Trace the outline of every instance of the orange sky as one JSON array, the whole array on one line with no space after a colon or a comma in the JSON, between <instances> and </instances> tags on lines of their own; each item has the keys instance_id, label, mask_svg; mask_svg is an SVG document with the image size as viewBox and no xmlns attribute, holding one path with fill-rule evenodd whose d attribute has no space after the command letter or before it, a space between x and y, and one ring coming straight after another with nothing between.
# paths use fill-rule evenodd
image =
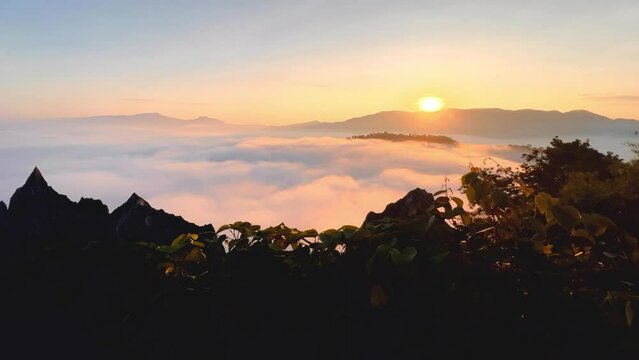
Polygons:
<instances>
[{"instance_id":1,"label":"orange sky","mask_svg":"<svg viewBox=\"0 0 639 360\"><path fill-rule=\"evenodd\" d=\"M265 4L257 1L225 6L195 2L189 6L163 1L132 5L117 1L109 7L98 1L86 1L84 9L56 7L29 0L4 6L0 14L0 48L6 49L0 57L0 118L34 118L154 112L181 118L208 116L232 122L279 124L315 120L340 120L385 110L417 110L416 100L424 96L441 96L451 108L498 107L508 109L529 108L566 111L582 108L611 117L639 118L639 31L635 21L639 12L639 5L631 0L606 4L587 4L575 1L556 2L544 1L528 4L491 0L474 3L401 1L393 3L372 0L365 3L315 2Z\"/></svg>"}]
</instances>

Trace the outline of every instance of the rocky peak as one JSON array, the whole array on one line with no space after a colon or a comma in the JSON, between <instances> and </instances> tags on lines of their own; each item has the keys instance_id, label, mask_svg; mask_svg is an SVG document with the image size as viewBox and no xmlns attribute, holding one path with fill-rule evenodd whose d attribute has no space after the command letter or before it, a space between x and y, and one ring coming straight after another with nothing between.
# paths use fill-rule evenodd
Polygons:
<instances>
[{"instance_id":1,"label":"rocky peak","mask_svg":"<svg viewBox=\"0 0 639 360\"><path fill-rule=\"evenodd\" d=\"M6 228L8 224L8 209L6 205L3 201L0 201L0 233L1 235Z\"/></svg>"},{"instance_id":2,"label":"rocky peak","mask_svg":"<svg viewBox=\"0 0 639 360\"><path fill-rule=\"evenodd\" d=\"M144 208L153 209L149 203L141 197L134 192L123 204L118 207L113 211L112 216L118 217L123 214L132 211L136 209Z\"/></svg>"},{"instance_id":3,"label":"rocky peak","mask_svg":"<svg viewBox=\"0 0 639 360\"><path fill-rule=\"evenodd\" d=\"M185 220L181 216L176 216L154 208L145 200L134 192L127 201L112 212L110 216L115 233L115 237L120 241L128 242L133 241L150 241L158 243L169 243L178 235L189 232L211 231L212 227L209 225L202 227L196 225Z\"/></svg>"},{"instance_id":4,"label":"rocky peak","mask_svg":"<svg viewBox=\"0 0 639 360\"><path fill-rule=\"evenodd\" d=\"M125 205L143 207L150 207L150 204L145 200L141 197L135 193L133 193L130 197L125 204Z\"/></svg>"},{"instance_id":5,"label":"rocky peak","mask_svg":"<svg viewBox=\"0 0 639 360\"><path fill-rule=\"evenodd\" d=\"M427 211L430 206L433 205L434 201L433 195L421 188L416 188L408 193L401 199L393 203L387 205L383 212L379 213L371 212L367 215L364 224L384 218L405 218L419 215Z\"/></svg>"},{"instance_id":6,"label":"rocky peak","mask_svg":"<svg viewBox=\"0 0 639 360\"><path fill-rule=\"evenodd\" d=\"M25 185L29 185L31 186L36 185L40 185L42 184L47 185L47 183L38 167L36 165L25 183Z\"/></svg>"},{"instance_id":7,"label":"rocky peak","mask_svg":"<svg viewBox=\"0 0 639 360\"><path fill-rule=\"evenodd\" d=\"M36 166L31 173L24 184L21 189L27 190L32 193L39 193L48 190L49 186L37 166Z\"/></svg>"}]
</instances>

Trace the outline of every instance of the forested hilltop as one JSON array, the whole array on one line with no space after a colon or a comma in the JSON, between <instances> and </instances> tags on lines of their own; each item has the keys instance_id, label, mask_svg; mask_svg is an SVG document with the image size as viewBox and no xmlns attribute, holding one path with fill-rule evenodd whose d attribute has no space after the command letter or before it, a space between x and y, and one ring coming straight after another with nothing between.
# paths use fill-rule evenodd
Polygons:
<instances>
[{"instance_id":1,"label":"forested hilltop","mask_svg":"<svg viewBox=\"0 0 639 360\"><path fill-rule=\"evenodd\" d=\"M365 135L357 135L349 137L348 139L360 139L358 140L376 139L396 142L409 141L432 143L451 145L456 145L457 141L447 136L439 135L432 135L410 134L401 134L385 132L379 133L372 133Z\"/></svg>"},{"instance_id":2,"label":"forested hilltop","mask_svg":"<svg viewBox=\"0 0 639 360\"><path fill-rule=\"evenodd\" d=\"M4 253L3 324L9 335L2 338L4 352L30 357L183 359L187 358L404 359L441 358L574 358L591 359L634 358L639 352L639 326L635 314L639 309L639 221L639 160L624 161L612 153L602 154L583 141L564 142L555 137L547 148L532 148L517 171L487 160L472 165L461 180L461 189L444 189L433 194L417 188L379 213L370 212L359 226L349 225L322 231L291 228L283 224L265 227L241 221L216 227L200 226L154 208L136 194L111 213L99 200L83 199L76 203L52 189L37 168L12 198L8 207L0 202L0 232Z\"/></svg>"}]
</instances>

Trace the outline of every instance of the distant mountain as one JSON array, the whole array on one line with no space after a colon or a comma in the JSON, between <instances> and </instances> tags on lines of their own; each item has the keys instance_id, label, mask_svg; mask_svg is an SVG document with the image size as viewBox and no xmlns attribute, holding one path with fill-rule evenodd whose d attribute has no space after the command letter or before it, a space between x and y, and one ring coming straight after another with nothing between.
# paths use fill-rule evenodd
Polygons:
<instances>
[{"instance_id":1,"label":"distant mountain","mask_svg":"<svg viewBox=\"0 0 639 360\"><path fill-rule=\"evenodd\" d=\"M123 130L149 133L167 131L183 131L198 134L236 132L250 131L263 128L264 126L230 124L221 120L207 117L202 117L184 120L163 115L159 113L142 113L133 115L110 115L72 118L61 118L25 121L4 123L14 128L39 129L51 128L54 132L67 131L73 132L82 131L87 132L109 130Z\"/></svg>"},{"instance_id":2,"label":"distant mountain","mask_svg":"<svg viewBox=\"0 0 639 360\"><path fill-rule=\"evenodd\" d=\"M390 132L408 134L431 134L477 136L492 138L572 136L578 137L599 136L634 136L635 132L639 132L639 121L630 119L613 119L584 110L576 110L567 112L530 110L506 110L493 108L481 109L447 109L436 113L397 111L386 111L335 122L314 121L281 126L231 124L218 119L203 117L187 120L170 117L157 113L146 113L131 115L113 115L78 118L66 118L13 122L4 122L3 128L19 128L36 131L44 129L53 133L72 134L100 133L105 130L128 131L126 133L205 136L209 134L255 132L277 135L329 135L348 136L382 132Z\"/></svg>"},{"instance_id":3,"label":"distant mountain","mask_svg":"<svg viewBox=\"0 0 639 360\"><path fill-rule=\"evenodd\" d=\"M563 113L558 111L485 109L484 109L447 109L437 113L394 111L386 111L338 122L326 122L316 121L280 127L284 131L327 133L356 134L375 132L392 132L426 134L466 135L499 138L509 137L569 135L580 136L605 135L630 135L639 130L639 121L626 119L615 120L584 110L577 110Z\"/></svg>"}]
</instances>

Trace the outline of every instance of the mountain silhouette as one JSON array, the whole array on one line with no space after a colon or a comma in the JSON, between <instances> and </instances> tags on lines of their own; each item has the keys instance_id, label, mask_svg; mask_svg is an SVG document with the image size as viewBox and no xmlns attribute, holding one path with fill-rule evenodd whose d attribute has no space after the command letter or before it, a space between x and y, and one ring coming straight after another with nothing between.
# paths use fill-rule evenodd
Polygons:
<instances>
[{"instance_id":1,"label":"mountain silhouette","mask_svg":"<svg viewBox=\"0 0 639 360\"><path fill-rule=\"evenodd\" d=\"M293 133L308 135L332 135L348 136L378 132L478 136L490 138L539 137L568 136L582 137L595 136L630 136L639 131L639 121L630 119L613 119L584 110L576 110L565 112L527 109L521 110L507 110L495 108L479 108L477 109L446 109L435 113L400 111L384 111L336 122L314 121L279 126L231 124L215 118L203 117L187 120L170 117L157 113L146 113L131 115L116 115L14 122L7 126L35 130L50 129L54 132L73 133L79 131L98 132L113 129L117 131L137 131L145 133L164 130L174 131L181 130L191 130L194 135L221 132L252 132L257 131L274 135Z\"/></svg>"},{"instance_id":2,"label":"mountain silhouette","mask_svg":"<svg viewBox=\"0 0 639 360\"><path fill-rule=\"evenodd\" d=\"M154 208L140 196L134 194L122 205L110 213L107 206L99 200L84 198L77 202L72 201L66 196L58 193L49 185L37 167L31 173L23 185L15 191L11 198L8 208L4 203L0 201L0 234L18 240L6 243L9 248L10 260L19 263L26 261L47 249L60 247L78 249L95 242L127 242L150 241L162 244L168 244L178 235L189 232L213 231L212 225L198 226L179 217Z\"/></svg>"},{"instance_id":3,"label":"mountain silhouette","mask_svg":"<svg viewBox=\"0 0 639 360\"><path fill-rule=\"evenodd\" d=\"M337 122L327 122L315 121L284 126L283 130L309 133L316 132L351 134L356 133L382 132L417 133L481 136L491 138L502 138L526 136L534 136L551 137L556 135L587 136L601 135L626 136L639 130L639 121L624 119L615 120L584 110L578 110L566 112L531 110L505 110L496 109L448 109L434 113L398 111L386 111Z\"/></svg>"}]
</instances>

